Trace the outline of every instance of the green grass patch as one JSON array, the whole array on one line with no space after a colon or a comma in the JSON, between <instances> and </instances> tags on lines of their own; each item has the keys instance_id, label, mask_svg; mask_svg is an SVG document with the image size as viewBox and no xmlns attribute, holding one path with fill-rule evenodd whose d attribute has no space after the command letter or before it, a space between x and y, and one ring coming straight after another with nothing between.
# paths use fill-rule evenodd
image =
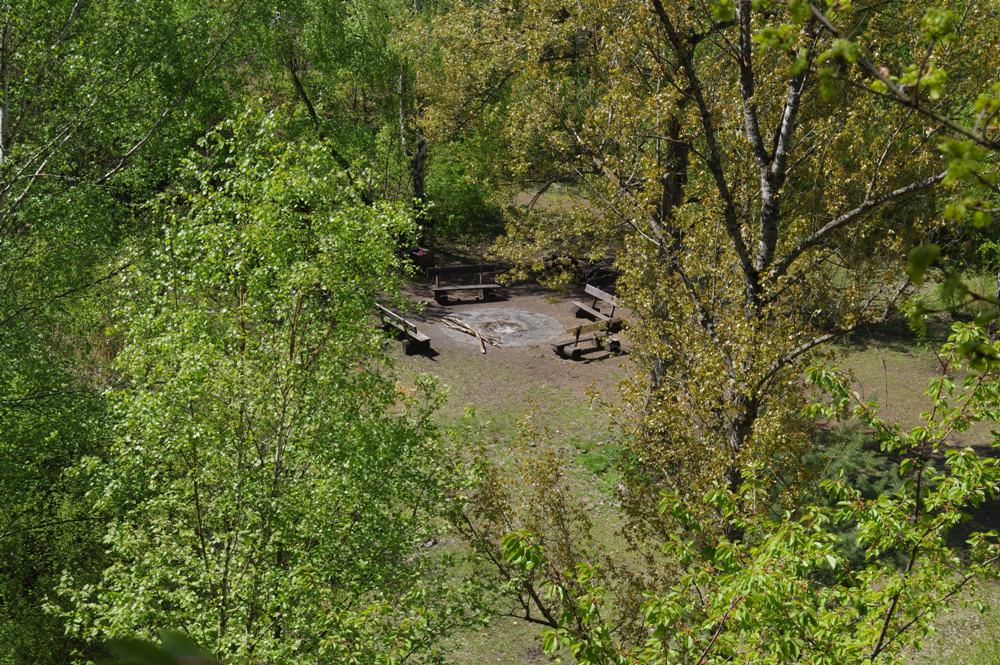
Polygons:
<instances>
[{"instance_id":1,"label":"green grass patch","mask_svg":"<svg viewBox=\"0 0 1000 665\"><path fill-rule=\"evenodd\" d=\"M925 640L923 647L911 655L910 665L1000 665L1000 582L993 580L982 583L953 605L952 610L937 618L934 623L934 633Z\"/></svg>"},{"instance_id":2,"label":"green grass patch","mask_svg":"<svg viewBox=\"0 0 1000 665\"><path fill-rule=\"evenodd\" d=\"M622 446L608 441L583 441L573 440L572 443L577 452L576 461L594 476L603 476L616 470L622 455Z\"/></svg>"}]
</instances>

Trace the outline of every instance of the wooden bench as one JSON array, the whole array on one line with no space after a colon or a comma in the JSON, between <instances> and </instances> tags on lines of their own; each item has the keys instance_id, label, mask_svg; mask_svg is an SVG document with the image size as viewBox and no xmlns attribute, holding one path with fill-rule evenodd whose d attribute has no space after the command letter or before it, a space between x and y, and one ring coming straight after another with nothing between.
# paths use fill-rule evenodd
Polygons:
<instances>
[{"instance_id":1,"label":"wooden bench","mask_svg":"<svg viewBox=\"0 0 1000 665\"><path fill-rule=\"evenodd\" d=\"M621 342L612 334L621 328L622 319L607 319L570 328L564 332L572 338L552 344L554 352L561 357L568 357L577 361L585 351L603 349L614 354L621 352ZM593 346L583 346L589 342Z\"/></svg>"},{"instance_id":2,"label":"wooden bench","mask_svg":"<svg viewBox=\"0 0 1000 665\"><path fill-rule=\"evenodd\" d=\"M503 267L489 264L446 266L427 269L427 274L433 277L433 283L431 287L435 300L440 304L447 304L449 292L471 291L478 292L479 299L483 301L489 301L496 290L502 288L500 284L484 279L487 274L498 272ZM475 275L474 283L454 284L441 285L441 279L443 275L455 276L470 273Z\"/></svg>"},{"instance_id":3,"label":"wooden bench","mask_svg":"<svg viewBox=\"0 0 1000 665\"><path fill-rule=\"evenodd\" d=\"M430 350L430 338L418 330L415 324L382 305L375 303L384 329L394 329L403 340L403 350L408 356L420 352L424 352Z\"/></svg>"},{"instance_id":4,"label":"wooden bench","mask_svg":"<svg viewBox=\"0 0 1000 665\"><path fill-rule=\"evenodd\" d=\"M585 293L593 297L593 301L590 305L577 301L573 302L577 315L583 314L593 319L600 321L605 321L613 319L617 308L620 306L618 299L614 296L588 283L585 288ZM601 311L597 306L602 305L605 311ZM606 311L609 305L611 311Z\"/></svg>"}]
</instances>

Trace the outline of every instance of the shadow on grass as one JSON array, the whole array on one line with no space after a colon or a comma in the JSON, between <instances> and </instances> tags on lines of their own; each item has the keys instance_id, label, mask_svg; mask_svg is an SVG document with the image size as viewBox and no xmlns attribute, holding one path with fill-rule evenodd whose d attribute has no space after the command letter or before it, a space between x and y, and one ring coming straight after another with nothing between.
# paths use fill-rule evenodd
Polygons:
<instances>
[{"instance_id":1,"label":"shadow on grass","mask_svg":"<svg viewBox=\"0 0 1000 665\"><path fill-rule=\"evenodd\" d=\"M856 424L843 427L820 426L814 452L806 456L806 462L824 470L820 477L836 477L841 473L849 485L871 500L886 492L898 491L900 485L899 474L900 457L881 450L871 431ZM963 553L968 553L968 539L972 533L1000 529L1000 496L984 502L967 510L968 519L952 528L947 535L947 545ZM972 446L980 457L1000 457L1000 452L988 445ZM931 463L939 468L945 464L944 453L932 455Z\"/></svg>"},{"instance_id":2,"label":"shadow on grass","mask_svg":"<svg viewBox=\"0 0 1000 665\"><path fill-rule=\"evenodd\" d=\"M910 328L908 321L899 316L882 323L863 326L841 340L839 345L850 351L861 351L877 347L903 353L910 351L922 343L939 344L947 339L951 325L951 320L945 317L939 316L930 319L927 323L927 336L922 338Z\"/></svg>"},{"instance_id":3,"label":"shadow on grass","mask_svg":"<svg viewBox=\"0 0 1000 665\"><path fill-rule=\"evenodd\" d=\"M972 533L992 530L1000 531L1000 497L995 497L982 503L983 504L968 511L969 519L953 527L948 536L948 545L957 548L966 549L968 539ZM1000 451L988 445L973 447L977 454L983 457L995 458L1000 457Z\"/></svg>"}]
</instances>

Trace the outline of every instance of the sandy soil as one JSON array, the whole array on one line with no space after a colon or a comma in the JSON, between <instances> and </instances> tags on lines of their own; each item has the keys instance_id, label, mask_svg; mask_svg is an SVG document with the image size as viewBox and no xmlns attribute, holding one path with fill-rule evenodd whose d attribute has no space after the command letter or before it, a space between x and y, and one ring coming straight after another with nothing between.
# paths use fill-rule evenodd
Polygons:
<instances>
[{"instance_id":1,"label":"sandy soil","mask_svg":"<svg viewBox=\"0 0 1000 665\"><path fill-rule=\"evenodd\" d=\"M559 390L586 400L585 393L592 389L609 399L615 399L616 387L625 376L629 348L627 335L620 335L624 353L616 356L597 349L577 361L560 358L553 350L551 343L566 337L564 329L590 322L574 315L572 301L584 299L582 292L558 293L532 285L515 286L503 290L490 303L468 298L451 300L446 306L435 303L428 285L411 284L406 292L415 310L406 314L431 340L432 352L403 359L404 366L413 370L437 374L451 388L454 399L486 409L501 409L520 403L533 392L547 388ZM487 352L483 355L475 338L453 330L440 321L444 316L452 316L473 322L506 319L516 323L535 323L529 331L501 337L502 347L487 345Z\"/></svg>"}]
</instances>

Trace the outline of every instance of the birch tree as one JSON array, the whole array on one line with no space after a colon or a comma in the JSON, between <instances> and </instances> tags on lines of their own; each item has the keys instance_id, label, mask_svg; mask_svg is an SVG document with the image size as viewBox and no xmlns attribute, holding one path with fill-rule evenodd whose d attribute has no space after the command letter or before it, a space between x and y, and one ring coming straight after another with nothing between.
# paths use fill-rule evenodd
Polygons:
<instances>
[{"instance_id":1,"label":"birch tree","mask_svg":"<svg viewBox=\"0 0 1000 665\"><path fill-rule=\"evenodd\" d=\"M812 369L808 376L833 398L833 408L809 408L802 375L831 342L889 317L968 218L988 210L996 157L978 150L993 138L994 60L995 9L976 2L937 8L898 2L888 9L868 3L671 2L539 2L462 3L432 28L448 72L426 119L431 133L502 117L512 152L503 174L536 196L528 206L512 208L499 250L542 275L611 256L620 274L617 287L631 309L635 361L620 491L630 552L601 556L564 473L553 462L526 466L527 502L512 493L510 472L488 465L462 516L466 535L514 598L510 611L544 626L543 650L585 663L684 663L897 662L929 632L930 619L980 574L996 574L996 534L973 534L961 555L949 541L949 531L998 490L997 464L949 440L971 422L996 420L995 337L980 325L957 325L941 353L946 374L931 383L932 404L912 431L880 419L874 406L825 370ZM836 479L810 486L800 458L814 446L815 421L847 412L861 420L899 464L900 487L870 499ZM576 206L556 211L534 204L555 184L577 188ZM860 557L849 556L845 542L858 546Z\"/></svg>"}]
</instances>

